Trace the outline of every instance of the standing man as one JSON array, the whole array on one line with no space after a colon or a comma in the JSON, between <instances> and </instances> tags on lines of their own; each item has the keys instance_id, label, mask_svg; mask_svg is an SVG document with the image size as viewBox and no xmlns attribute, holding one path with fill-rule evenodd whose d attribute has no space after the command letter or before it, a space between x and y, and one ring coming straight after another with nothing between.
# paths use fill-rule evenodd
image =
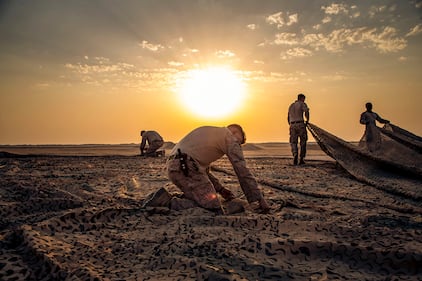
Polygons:
<instances>
[{"instance_id":1,"label":"standing man","mask_svg":"<svg viewBox=\"0 0 422 281\"><path fill-rule=\"evenodd\" d=\"M294 158L293 163L295 165L299 164L300 165L305 164L304 159L306 155L306 143L308 138L307 133L306 126L309 121L309 109L305 101L305 94L299 93L297 99L295 102L291 104L288 110L288 118L290 138L289 140L293 157ZM300 139L300 156L298 150L298 139ZM305 115L306 121L305 123L303 115ZM301 157L298 163L298 155Z\"/></svg>"},{"instance_id":2,"label":"standing man","mask_svg":"<svg viewBox=\"0 0 422 281\"><path fill-rule=\"evenodd\" d=\"M366 111L361 114L360 119L361 124L365 125L365 131L364 135L361 140L360 145L364 145L364 141L366 144L366 146L370 152L374 152L380 148L381 144L381 135L376 125L376 121L385 124L391 122L382 118L376 113L372 111L373 106L371 102L365 103Z\"/></svg>"},{"instance_id":3,"label":"standing man","mask_svg":"<svg viewBox=\"0 0 422 281\"><path fill-rule=\"evenodd\" d=\"M159 148L163 146L164 142L162 137L155 131L148 131L142 130L140 133L142 140L140 146L140 148L141 156L154 157L156 156L156 152ZM148 143L148 147L145 152L144 152L146 144L147 143Z\"/></svg>"},{"instance_id":4,"label":"standing man","mask_svg":"<svg viewBox=\"0 0 422 281\"><path fill-rule=\"evenodd\" d=\"M226 127L203 126L196 129L191 132L178 142L171 152L167 164L168 177L183 193L184 197L196 205L213 211L219 214L224 214L218 195L219 194L226 200L231 200L235 197L231 191L223 187L219 181L210 172L209 166L213 162L226 155L231 163L239 181L241 189L245 195L247 200L257 212L267 213L270 209L258 185L256 180L247 167L241 146L246 140L245 134L241 126L236 124L232 124Z\"/></svg>"}]
</instances>

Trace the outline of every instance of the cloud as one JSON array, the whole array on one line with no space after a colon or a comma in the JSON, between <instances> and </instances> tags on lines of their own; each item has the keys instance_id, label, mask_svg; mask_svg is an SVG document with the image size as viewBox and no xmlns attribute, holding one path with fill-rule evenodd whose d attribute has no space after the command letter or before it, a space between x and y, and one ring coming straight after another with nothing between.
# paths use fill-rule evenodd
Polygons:
<instances>
[{"instance_id":1,"label":"cloud","mask_svg":"<svg viewBox=\"0 0 422 281\"><path fill-rule=\"evenodd\" d=\"M251 30L256 30L258 27L258 25L254 24L249 24L248 23L247 28Z\"/></svg>"},{"instance_id":2,"label":"cloud","mask_svg":"<svg viewBox=\"0 0 422 281\"><path fill-rule=\"evenodd\" d=\"M266 83L276 83L281 82L285 84L297 84L301 81L302 81L306 78L307 74L303 72L291 72L285 73L275 72L253 71L243 71L242 76L245 80Z\"/></svg>"},{"instance_id":3,"label":"cloud","mask_svg":"<svg viewBox=\"0 0 422 281\"><path fill-rule=\"evenodd\" d=\"M237 56L232 51L228 50L220 50L215 53L215 55L219 58L231 58Z\"/></svg>"},{"instance_id":4,"label":"cloud","mask_svg":"<svg viewBox=\"0 0 422 281\"><path fill-rule=\"evenodd\" d=\"M296 34L294 33L279 33L275 35L275 40L272 42L276 45L295 45L299 44L299 41Z\"/></svg>"},{"instance_id":5,"label":"cloud","mask_svg":"<svg viewBox=\"0 0 422 281\"><path fill-rule=\"evenodd\" d=\"M304 48L300 48L293 48L288 50L283 54L281 55L281 59L285 60L293 58L300 58L312 56L313 52L310 50Z\"/></svg>"},{"instance_id":6,"label":"cloud","mask_svg":"<svg viewBox=\"0 0 422 281\"><path fill-rule=\"evenodd\" d=\"M372 6L369 8L368 13L370 17L371 18L375 17L378 13L382 13L386 11L387 11L387 6L383 5L384 6Z\"/></svg>"},{"instance_id":7,"label":"cloud","mask_svg":"<svg viewBox=\"0 0 422 281\"><path fill-rule=\"evenodd\" d=\"M325 11L326 14L333 15L343 14L347 14L350 12L345 4L334 4L334 3L329 6L325 7L326 6L322 6L321 9Z\"/></svg>"},{"instance_id":8,"label":"cloud","mask_svg":"<svg viewBox=\"0 0 422 281\"><path fill-rule=\"evenodd\" d=\"M139 45L144 49L146 49L150 51L156 52L164 48L162 45L158 44L154 44L147 42L149 41L143 40Z\"/></svg>"},{"instance_id":9,"label":"cloud","mask_svg":"<svg viewBox=\"0 0 422 281\"><path fill-rule=\"evenodd\" d=\"M172 83L172 77L177 70L174 68L166 68L140 69L131 64L120 62L115 63L108 58L100 57L95 57L87 62L69 63L65 64L65 68L71 71L71 73L65 77L73 82L78 80L83 83L93 86L100 87L106 86L109 89L108 85L113 85L113 89L130 88L141 91L150 91L165 88L169 88ZM175 62L171 62L168 64L178 64Z\"/></svg>"},{"instance_id":10,"label":"cloud","mask_svg":"<svg viewBox=\"0 0 422 281\"><path fill-rule=\"evenodd\" d=\"M397 31L395 28L386 26L381 33L376 34L375 32L370 31L363 34L362 38L372 44L378 50L382 53L396 52L403 49L407 46L407 41L404 39L397 36Z\"/></svg>"},{"instance_id":11,"label":"cloud","mask_svg":"<svg viewBox=\"0 0 422 281\"><path fill-rule=\"evenodd\" d=\"M406 37L415 36L421 33L422 31L422 24L419 24L415 26L406 34Z\"/></svg>"},{"instance_id":12,"label":"cloud","mask_svg":"<svg viewBox=\"0 0 422 281\"><path fill-rule=\"evenodd\" d=\"M69 63L65 64L65 67L81 74L104 73L120 72L129 70L135 67L129 64L123 63L112 64L110 60L106 58L102 57L96 57L91 64L87 63L81 63L73 64Z\"/></svg>"},{"instance_id":13,"label":"cloud","mask_svg":"<svg viewBox=\"0 0 422 281\"><path fill-rule=\"evenodd\" d=\"M182 66L185 64L181 62L171 61L167 63L169 64L167 65L177 67Z\"/></svg>"},{"instance_id":14,"label":"cloud","mask_svg":"<svg viewBox=\"0 0 422 281\"><path fill-rule=\"evenodd\" d=\"M356 18L360 17L361 13L358 11L353 12L350 16L350 18Z\"/></svg>"},{"instance_id":15,"label":"cloud","mask_svg":"<svg viewBox=\"0 0 422 281\"><path fill-rule=\"evenodd\" d=\"M266 18L266 22L271 25L276 25L278 29L279 29L286 25L289 26L294 25L292 24L298 23L298 14L291 14L287 13L283 18L283 12L279 12L269 16Z\"/></svg>"},{"instance_id":16,"label":"cloud","mask_svg":"<svg viewBox=\"0 0 422 281\"><path fill-rule=\"evenodd\" d=\"M323 76L322 78L329 81L342 81L348 79L348 77L342 74L336 73L332 75Z\"/></svg>"},{"instance_id":17,"label":"cloud","mask_svg":"<svg viewBox=\"0 0 422 281\"><path fill-rule=\"evenodd\" d=\"M193 54L196 54L200 52L198 49L191 49L189 48L185 50L182 54L183 57L188 57Z\"/></svg>"},{"instance_id":18,"label":"cloud","mask_svg":"<svg viewBox=\"0 0 422 281\"><path fill-rule=\"evenodd\" d=\"M366 27L354 28L350 29L346 28L337 29L328 34L316 33L305 34L300 38L294 33L280 33L275 35L275 39L268 44L305 47L310 47L314 50L317 51L322 48L329 52L343 52L346 46L358 46L374 48L379 52L382 53L396 52L403 49L407 46L407 41L398 35L397 29L388 26L380 30L376 28L371 29Z\"/></svg>"},{"instance_id":19,"label":"cloud","mask_svg":"<svg viewBox=\"0 0 422 281\"><path fill-rule=\"evenodd\" d=\"M323 18L322 21L323 24L326 24L332 21L332 17L331 16L327 16Z\"/></svg>"}]
</instances>

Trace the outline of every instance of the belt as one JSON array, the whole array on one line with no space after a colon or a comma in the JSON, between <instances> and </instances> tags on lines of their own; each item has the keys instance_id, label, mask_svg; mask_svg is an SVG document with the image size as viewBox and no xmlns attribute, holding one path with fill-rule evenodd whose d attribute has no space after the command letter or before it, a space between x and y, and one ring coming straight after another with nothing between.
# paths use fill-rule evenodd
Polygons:
<instances>
[{"instance_id":1,"label":"belt","mask_svg":"<svg viewBox=\"0 0 422 281\"><path fill-rule=\"evenodd\" d=\"M291 122L289 123L291 124L304 123L304 121L293 121Z\"/></svg>"},{"instance_id":2,"label":"belt","mask_svg":"<svg viewBox=\"0 0 422 281\"><path fill-rule=\"evenodd\" d=\"M172 154L174 155L170 155L168 158L168 160L170 160L179 159L180 157L176 154Z\"/></svg>"},{"instance_id":3,"label":"belt","mask_svg":"<svg viewBox=\"0 0 422 281\"><path fill-rule=\"evenodd\" d=\"M180 157L176 154L172 154L174 155L170 155L167 159L169 160L180 159ZM191 157L191 156L187 155L186 160L196 161Z\"/></svg>"}]
</instances>

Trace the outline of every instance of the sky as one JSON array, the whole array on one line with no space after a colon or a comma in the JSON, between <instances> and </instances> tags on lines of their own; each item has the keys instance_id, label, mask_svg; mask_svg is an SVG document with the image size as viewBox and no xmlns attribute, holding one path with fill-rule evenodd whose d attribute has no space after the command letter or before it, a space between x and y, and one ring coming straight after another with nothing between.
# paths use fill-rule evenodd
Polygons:
<instances>
[{"instance_id":1,"label":"sky","mask_svg":"<svg viewBox=\"0 0 422 281\"><path fill-rule=\"evenodd\" d=\"M359 140L365 128L358 121L367 101L373 103L375 113L397 125L418 135L422 135L422 0L363 0L359 1L201 0L0 0L0 144L104 144L139 143L139 130L156 130L168 141L176 142L194 128L204 125L225 126L234 122L243 125L248 142L288 142L287 109L300 93L305 93L312 123L347 141ZM210 68L225 69L243 85L242 96L225 116L204 116L188 106L181 92L193 72ZM207 96L208 108L219 108L228 103L237 90L218 88L232 82L224 80L214 80L204 88L197 85L195 95Z\"/></svg>"}]
</instances>

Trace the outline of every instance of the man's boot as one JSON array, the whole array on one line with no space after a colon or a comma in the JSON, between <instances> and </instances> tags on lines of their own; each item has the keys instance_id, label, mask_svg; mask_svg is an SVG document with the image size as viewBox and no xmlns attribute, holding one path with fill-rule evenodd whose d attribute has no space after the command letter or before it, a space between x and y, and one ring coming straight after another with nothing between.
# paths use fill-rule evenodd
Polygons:
<instances>
[{"instance_id":1,"label":"man's boot","mask_svg":"<svg viewBox=\"0 0 422 281\"><path fill-rule=\"evenodd\" d=\"M176 196L172 198L169 205L170 205L170 209L178 211L193 208L198 207L198 204L193 201L189 199L184 198L180 198Z\"/></svg>"},{"instance_id":2,"label":"man's boot","mask_svg":"<svg viewBox=\"0 0 422 281\"><path fill-rule=\"evenodd\" d=\"M148 195L144 200L142 207L169 207L169 204L172 197L166 189L162 187L155 192Z\"/></svg>"},{"instance_id":3,"label":"man's boot","mask_svg":"<svg viewBox=\"0 0 422 281\"><path fill-rule=\"evenodd\" d=\"M298 157L299 156L295 155L294 154L293 165L297 165L298 163Z\"/></svg>"},{"instance_id":4,"label":"man's boot","mask_svg":"<svg viewBox=\"0 0 422 281\"><path fill-rule=\"evenodd\" d=\"M299 165L301 165L305 164L304 159L305 158L300 158Z\"/></svg>"}]
</instances>

